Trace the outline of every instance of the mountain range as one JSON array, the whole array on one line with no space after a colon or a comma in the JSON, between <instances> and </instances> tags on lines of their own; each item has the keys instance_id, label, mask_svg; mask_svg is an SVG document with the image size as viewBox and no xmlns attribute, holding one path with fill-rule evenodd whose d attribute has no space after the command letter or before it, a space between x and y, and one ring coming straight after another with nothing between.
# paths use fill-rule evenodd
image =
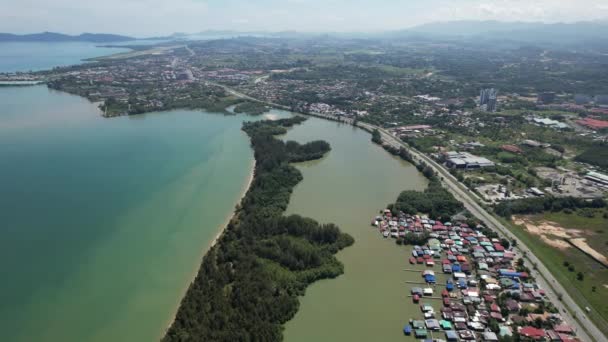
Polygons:
<instances>
[{"instance_id":1,"label":"mountain range","mask_svg":"<svg viewBox=\"0 0 608 342\"><path fill-rule=\"evenodd\" d=\"M532 43L538 42L572 44L573 43L585 43L595 41L608 41L608 21L590 21L567 23L515 22L487 21L458 21L438 22L426 24L399 31L391 32L394 36L422 35L451 38L472 38L515 41Z\"/></svg>"},{"instance_id":2,"label":"mountain range","mask_svg":"<svg viewBox=\"0 0 608 342\"><path fill-rule=\"evenodd\" d=\"M163 37L143 38L144 39L181 40L186 39L217 39L241 36L257 36L287 38L330 36L338 38L375 38L390 39L427 38L462 39L476 41L505 41L524 43L540 43L570 45L599 44L608 45L608 20L567 23L518 22L488 21L456 21L434 22L417 26L402 30L371 33L355 32L335 32L319 33L288 31L280 32L248 32L217 30L210 30L192 34L178 33ZM67 42L71 41L82 42L107 43L135 40L136 38L121 35L84 33L79 35L71 35L49 32L20 35L6 33L0 33L0 42Z\"/></svg>"}]
</instances>

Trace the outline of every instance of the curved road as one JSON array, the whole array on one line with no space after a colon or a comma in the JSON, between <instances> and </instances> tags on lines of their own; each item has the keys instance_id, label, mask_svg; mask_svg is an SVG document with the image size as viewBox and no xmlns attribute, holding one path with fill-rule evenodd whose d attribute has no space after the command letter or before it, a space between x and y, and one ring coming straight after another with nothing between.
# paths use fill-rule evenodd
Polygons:
<instances>
[{"instance_id":1,"label":"curved road","mask_svg":"<svg viewBox=\"0 0 608 342\"><path fill-rule=\"evenodd\" d=\"M469 211L488 226L507 238L517 242L515 249L519 250L522 257L526 260L528 265L533 265L537 268L531 272L541 287L545 290L548 297L560 311L566 322L575 327L578 336L584 341L590 341L594 340L600 342L608 341L606 337L587 316L583 310L570 296L563 286L558 282L544 265L534 254L531 249L514 235L498 220L479 205L462 185L443 167L427 156L413 149L390 134L386 130L364 123L359 123L359 126L369 129L377 129L381 132L383 140L396 148L403 147L407 149L415 159L422 160L444 178L442 182L455 197L462 202ZM559 293L562 299L557 298Z\"/></svg>"},{"instance_id":2,"label":"curved road","mask_svg":"<svg viewBox=\"0 0 608 342\"><path fill-rule=\"evenodd\" d=\"M539 284L546 292L547 296L560 312L565 321L575 328L578 337L585 341L608 342L608 339L587 316L583 310L570 296L563 286L558 282L544 265L534 254L531 249L514 235L497 219L478 204L466 188L456 180L454 176L432 159L399 140L382 128L358 121L357 126L370 131L378 128L384 141L396 148L402 147L408 150L414 159L418 161L423 161L442 176L442 184L460 201L464 204L465 208L488 226L504 237L517 242L515 249L519 250L521 256L531 265L536 266L531 272ZM249 100L264 103L276 107L289 110L288 107L256 99L221 84L207 81L207 82L221 87L234 96ZM346 123L353 124L353 120L338 118L334 116L315 113L311 115L333 120L339 120ZM561 295L561 300L557 297Z\"/></svg>"}]
</instances>

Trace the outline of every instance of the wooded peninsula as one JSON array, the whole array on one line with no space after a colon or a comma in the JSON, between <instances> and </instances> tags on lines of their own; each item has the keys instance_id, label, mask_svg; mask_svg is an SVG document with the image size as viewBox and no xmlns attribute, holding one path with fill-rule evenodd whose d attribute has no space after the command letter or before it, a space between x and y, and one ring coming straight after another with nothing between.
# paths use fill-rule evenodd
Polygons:
<instances>
[{"instance_id":1,"label":"wooded peninsula","mask_svg":"<svg viewBox=\"0 0 608 342\"><path fill-rule=\"evenodd\" d=\"M256 161L256 167L252 184L218 243L210 249L203 259L199 272L183 299L175 319L162 341L282 341L282 325L294 316L299 306L298 296L303 295L307 286L320 279L333 278L343 273L343 265L334 257L338 251L353 244L353 238L339 231L338 227L332 224L320 224L312 219L295 215L283 216L294 188L303 178L300 172L289 163L318 159L331 149L327 142L319 141L303 144L278 140L273 136L287 133L287 129L306 120L303 116L273 121L246 122L242 128L250 137Z\"/></svg>"}]
</instances>

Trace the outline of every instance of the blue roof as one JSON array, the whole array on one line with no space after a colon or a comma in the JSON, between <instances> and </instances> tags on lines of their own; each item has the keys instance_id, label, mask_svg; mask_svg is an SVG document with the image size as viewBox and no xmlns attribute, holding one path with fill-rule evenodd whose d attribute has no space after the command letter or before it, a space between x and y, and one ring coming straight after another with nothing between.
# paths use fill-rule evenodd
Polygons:
<instances>
[{"instance_id":1,"label":"blue roof","mask_svg":"<svg viewBox=\"0 0 608 342\"><path fill-rule=\"evenodd\" d=\"M458 335L456 331L450 330L446 331L445 332L446 338L449 339L458 339Z\"/></svg>"}]
</instances>

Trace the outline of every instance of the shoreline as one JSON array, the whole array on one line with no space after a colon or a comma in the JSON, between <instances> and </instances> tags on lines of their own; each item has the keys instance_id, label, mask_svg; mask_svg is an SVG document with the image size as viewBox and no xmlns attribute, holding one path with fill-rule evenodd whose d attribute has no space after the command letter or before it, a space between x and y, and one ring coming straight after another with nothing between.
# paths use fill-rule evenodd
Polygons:
<instances>
[{"instance_id":1,"label":"shoreline","mask_svg":"<svg viewBox=\"0 0 608 342\"><path fill-rule=\"evenodd\" d=\"M181 303L185 295L197 276L200 269L200 263L210 249L215 246L224 233L231 220L235 218L237 211L236 207L240 204L248 192L253 182L255 174L256 161L254 156L250 166L250 171L246 180L241 190L241 193L231 213L229 213L224 221L220 226L214 238L203 248L196 268L193 273L189 278L191 279L181 292L182 294L179 298L179 300L172 311L170 320L166 323L159 340L163 338L175 320L178 311L181 305Z\"/></svg>"}]
</instances>

